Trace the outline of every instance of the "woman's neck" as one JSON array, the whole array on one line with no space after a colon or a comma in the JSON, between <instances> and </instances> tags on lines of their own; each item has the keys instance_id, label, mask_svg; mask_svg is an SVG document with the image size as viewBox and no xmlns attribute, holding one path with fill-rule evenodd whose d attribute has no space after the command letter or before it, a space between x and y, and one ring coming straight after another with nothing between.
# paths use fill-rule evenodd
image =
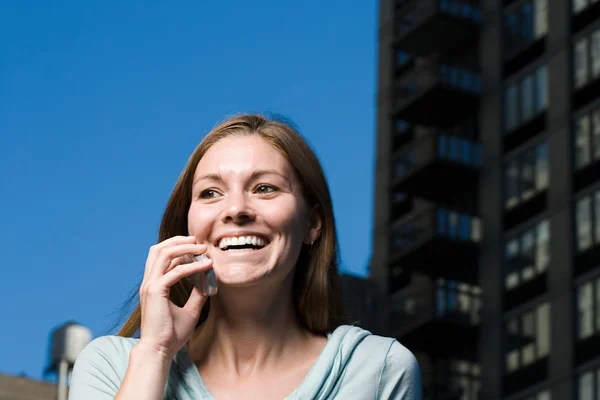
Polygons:
<instances>
[{"instance_id":1,"label":"woman's neck","mask_svg":"<svg viewBox=\"0 0 600 400\"><path fill-rule=\"evenodd\" d=\"M286 360L297 356L297 352L305 346L307 340L313 335L301 326L295 314L291 296L292 288L291 281L271 288L260 287L220 289L218 296L211 298L210 310L207 320L199 327L192 340L190 347L191 356L199 367L206 364L217 365L228 371L234 371L239 377L248 376L269 366L275 366Z\"/></svg>"}]
</instances>

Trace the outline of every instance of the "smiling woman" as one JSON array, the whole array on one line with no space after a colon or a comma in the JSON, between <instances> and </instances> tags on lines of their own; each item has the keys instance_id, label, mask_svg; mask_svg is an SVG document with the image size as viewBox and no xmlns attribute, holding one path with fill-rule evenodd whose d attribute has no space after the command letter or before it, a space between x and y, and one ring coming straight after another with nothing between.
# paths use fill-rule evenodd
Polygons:
<instances>
[{"instance_id":1,"label":"smiling woman","mask_svg":"<svg viewBox=\"0 0 600 400\"><path fill-rule=\"evenodd\" d=\"M231 399L250 398L275 399L421 399L419 367L413 355L394 339L377 336L357 327L345 325L338 279L338 249L333 210L328 186L319 161L304 139L288 124L258 115L240 115L223 122L210 132L192 154L173 191L162 219L158 243L150 248L140 291L140 304L117 335L96 338L78 357L71 380L70 399ZM206 272L215 273L219 289L209 297L198 283ZM191 262L183 261L189 256L206 255ZM131 337L139 330L140 339Z\"/></svg>"}]
</instances>

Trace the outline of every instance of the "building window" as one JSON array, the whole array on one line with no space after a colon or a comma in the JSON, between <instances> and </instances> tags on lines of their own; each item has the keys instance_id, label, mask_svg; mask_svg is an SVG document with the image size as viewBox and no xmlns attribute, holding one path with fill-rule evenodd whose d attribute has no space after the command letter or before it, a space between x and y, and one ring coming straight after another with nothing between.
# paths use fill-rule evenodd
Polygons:
<instances>
[{"instance_id":1,"label":"building window","mask_svg":"<svg viewBox=\"0 0 600 400\"><path fill-rule=\"evenodd\" d=\"M574 77L573 75L575 89L578 89L584 86L590 82L600 77L600 28L594 31L588 36L582 37L575 42L573 50L573 60L574 64L573 69Z\"/></svg>"},{"instance_id":2,"label":"building window","mask_svg":"<svg viewBox=\"0 0 600 400\"><path fill-rule=\"evenodd\" d=\"M439 207L437 210L436 220L437 234L461 241L479 242L481 233L480 220L479 218L468 214L461 213L443 208Z\"/></svg>"},{"instance_id":3,"label":"building window","mask_svg":"<svg viewBox=\"0 0 600 400\"><path fill-rule=\"evenodd\" d=\"M534 107L536 113L542 112L548 105L547 74L547 70L546 66L541 66L543 67L537 69L535 75L535 85L534 87L536 94L534 98Z\"/></svg>"},{"instance_id":4,"label":"building window","mask_svg":"<svg viewBox=\"0 0 600 400\"><path fill-rule=\"evenodd\" d=\"M584 115L577 120L575 124L575 150L576 148L575 160L576 168L581 168L586 166L590 163L591 157L591 147L590 142L591 138L590 133L590 115Z\"/></svg>"},{"instance_id":5,"label":"building window","mask_svg":"<svg viewBox=\"0 0 600 400\"><path fill-rule=\"evenodd\" d=\"M392 251L404 251L426 238L430 238L432 233L459 241L479 243L481 239L481 221L479 217L466 214L443 208L430 209L425 213L411 214L393 224L391 231L391 239Z\"/></svg>"},{"instance_id":6,"label":"building window","mask_svg":"<svg viewBox=\"0 0 600 400\"><path fill-rule=\"evenodd\" d=\"M577 236L577 247L579 251L584 251L592 247L593 242L592 231L592 223L591 219L592 213L592 203L590 197L585 197L578 201L576 205Z\"/></svg>"},{"instance_id":7,"label":"building window","mask_svg":"<svg viewBox=\"0 0 600 400\"><path fill-rule=\"evenodd\" d=\"M393 131L394 135L394 140L399 140L407 135L410 131L412 127L411 124L410 124L403 120L398 119L394 121Z\"/></svg>"},{"instance_id":8,"label":"building window","mask_svg":"<svg viewBox=\"0 0 600 400\"><path fill-rule=\"evenodd\" d=\"M392 249L395 251L401 251L413 245L417 239L419 233L417 227L411 222L409 221L396 226L392 230Z\"/></svg>"},{"instance_id":9,"label":"building window","mask_svg":"<svg viewBox=\"0 0 600 400\"><path fill-rule=\"evenodd\" d=\"M550 249L549 245L550 235L550 225L548 221L544 220L532 228L527 230L516 237L507 241L505 245L505 286L506 290L510 290L533 279L547 270L550 262Z\"/></svg>"},{"instance_id":10,"label":"building window","mask_svg":"<svg viewBox=\"0 0 600 400\"><path fill-rule=\"evenodd\" d=\"M480 8L477 1L469 0L439 0L439 11L450 15L476 23L481 23L482 19ZM429 14L424 14L422 8L416 7L411 7L402 11L401 15L396 19L394 28L397 34L403 34L416 25L422 22L424 17ZM396 8L410 1L409 0L395 0Z\"/></svg>"},{"instance_id":11,"label":"building window","mask_svg":"<svg viewBox=\"0 0 600 400\"><path fill-rule=\"evenodd\" d=\"M600 244L600 191L599 191L594 194L594 232L595 240L596 244Z\"/></svg>"},{"instance_id":12,"label":"building window","mask_svg":"<svg viewBox=\"0 0 600 400\"><path fill-rule=\"evenodd\" d=\"M462 163L469 166L476 167L481 167L480 144L474 141L466 139L443 132L438 136L437 143L437 148L439 157L452 161Z\"/></svg>"},{"instance_id":13,"label":"building window","mask_svg":"<svg viewBox=\"0 0 600 400\"><path fill-rule=\"evenodd\" d=\"M592 141L592 153L594 160L600 160L600 109L592 111L592 135L591 133Z\"/></svg>"},{"instance_id":14,"label":"building window","mask_svg":"<svg viewBox=\"0 0 600 400\"><path fill-rule=\"evenodd\" d=\"M578 117L574 123L575 169L581 169L596 161L600 160L600 107L592 111Z\"/></svg>"},{"instance_id":15,"label":"building window","mask_svg":"<svg viewBox=\"0 0 600 400\"><path fill-rule=\"evenodd\" d=\"M583 373L579 376L578 389L578 400L600 400L600 368L593 368Z\"/></svg>"},{"instance_id":16,"label":"building window","mask_svg":"<svg viewBox=\"0 0 600 400\"><path fill-rule=\"evenodd\" d=\"M451 378L450 389L451 392L461 393L460 400L480 400L480 368L478 364L466 360L452 359L449 362L450 374Z\"/></svg>"},{"instance_id":17,"label":"building window","mask_svg":"<svg viewBox=\"0 0 600 400\"><path fill-rule=\"evenodd\" d=\"M521 87L521 115L524 120L530 120L534 113L533 103L534 93L533 88L534 76L530 75L525 77L522 82Z\"/></svg>"},{"instance_id":18,"label":"building window","mask_svg":"<svg viewBox=\"0 0 600 400\"><path fill-rule=\"evenodd\" d=\"M448 316L457 316L462 320L468 320L468 324L475 325L480 322L481 300L481 289L477 286L455 281L448 281L440 278L436 280L436 317L441 318Z\"/></svg>"},{"instance_id":19,"label":"building window","mask_svg":"<svg viewBox=\"0 0 600 400\"><path fill-rule=\"evenodd\" d=\"M544 390L532 396L529 396L523 399L524 400L551 400L551 394L550 390Z\"/></svg>"},{"instance_id":20,"label":"building window","mask_svg":"<svg viewBox=\"0 0 600 400\"><path fill-rule=\"evenodd\" d=\"M574 50L574 75L575 73L574 79L575 87L579 88L583 86L587 83L588 77L588 42L587 38L583 38L576 42Z\"/></svg>"},{"instance_id":21,"label":"building window","mask_svg":"<svg viewBox=\"0 0 600 400\"><path fill-rule=\"evenodd\" d=\"M398 191L396 191L393 193L392 200L395 204L396 203L402 202L406 200L408 198L406 194L402 192Z\"/></svg>"},{"instance_id":22,"label":"building window","mask_svg":"<svg viewBox=\"0 0 600 400\"><path fill-rule=\"evenodd\" d=\"M395 161L394 174L394 179L398 179L404 176L415 167L416 163L416 153L414 148L412 148L403 153L402 156Z\"/></svg>"},{"instance_id":23,"label":"building window","mask_svg":"<svg viewBox=\"0 0 600 400\"><path fill-rule=\"evenodd\" d=\"M573 14L577 14L584 10L592 4L596 3L599 0L572 0L572 10Z\"/></svg>"},{"instance_id":24,"label":"building window","mask_svg":"<svg viewBox=\"0 0 600 400\"><path fill-rule=\"evenodd\" d=\"M594 78L600 76L600 30L597 30L591 34L590 46L591 62L591 74Z\"/></svg>"},{"instance_id":25,"label":"building window","mask_svg":"<svg viewBox=\"0 0 600 400\"><path fill-rule=\"evenodd\" d=\"M521 203L530 199L543 190L548 189L549 181L548 147L546 142L544 142L521 152L506 162L504 179L505 181L505 209L511 209Z\"/></svg>"},{"instance_id":26,"label":"building window","mask_svg":"<svg viewBox=\"0 0 600 400\"><path fill-rule=\"evenodd\" d=\"M476 5L477 3L470 0L440 0L439 4L439 8L441 12L447 13L456 16L456 17L469 19L475 22L481 22L481 13L479 7Z\"/></svg>"},{"instance_id":27,"label":"building window","mask_svg":"<svg viewBox=\"0 0 600 400\"><path fill-rule=\"evenodd\" d=\"M505 98L505 122L507 130L511 130L515 129L518 125L518 85L511 85L507 90Z\"/></svg>"},{"instance_id":28,"label":"building window","mask_svg":"<svg viewBox=\"0 0 600 400\"><path fill-rule=\"evenodd\" d=\"M522 368L524 368L547 356L550 351L550 305L546 302L537 307L509 320L506 325L506 351L505 358L506 372L510 374Z\"/></svg>"},{"instance_id":29,"label":"building window","mask_svg":"<svg viewBox=\"0 0 600 400\"><path fill-rule=\"evenodd\" d=\"M576 233L577 245L577 249L580 253L586 251L593 247L600 245L600 190L597 190L596 192L590 195L580 198L575 206Z\"/></svg>"},{"instance_id":30,"label":"building window","mask_svg":"<svg viewBox=\"0 0 600 400\"><path fill-rule=\"evenodd\" d=\"M600 333L600 278L596 278L579 286L577 290L578 316L578 339L583 340Z\"/></svg>"},{"instance_id":31,"label":"building window","mask_svg":"<svg viewBox=\"0 0 600 400\"><path fill-rule=\"evenodd\" d=\"M534 24L535 32L534 34L536 38L542 37L547 34L548 30L548 0L535 0L534 5L535 19Z\"/></svg>"},{"instance_id":32,"label":"building window","mask_svg":"<svg viewBox=\"0 0 600 400\"><path fill-rule=\"evenodd\" d=\"M509 86L505 91L504 100L505 103L504 108L504 127L507 132L511 131L535 117L547 108L549 99L548 92L547 72L545 64L533 72L523 77Z\"/></svg>"},{"instance_id":33,"label":"building window","mask_svg":"<svg viewBox=\"0 0 600 400\"><path fill-rule=\"evenodd\" d=\"M442 83L465 90L470 92L477 93L481 92L481 77L480 73L446 63L441 63L440 68L440 78Z\"/></svg>"},{"instance_id":34,"label":"building window","mask_svg":"<svg viewBox=\"0 0 600 400\"><path fill-rule=\"evenodd\" d=\"M510 10L504 18L504 31L505 53L507 57L511 57L512 55L528 46L533 41L546 35L548 31L548 0L529 0Z\"/></svg>"},{"instance_id":35,"label":"building window","mask_svg":"<svg viewBox=\"0 0 600 400\"><path fill-rule=\"evenodd\" d=\"M396 55L395 59L396 67L401 67L408 63L412 58L411 57L408 53L402 50L396 50Z\"/></svg>"}]
</instances>

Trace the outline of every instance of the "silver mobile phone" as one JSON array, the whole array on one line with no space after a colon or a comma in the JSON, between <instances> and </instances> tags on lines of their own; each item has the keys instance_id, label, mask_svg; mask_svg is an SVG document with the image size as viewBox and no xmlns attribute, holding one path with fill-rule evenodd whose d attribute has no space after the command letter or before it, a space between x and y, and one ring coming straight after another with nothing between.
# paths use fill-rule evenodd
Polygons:
<instances>
[{"instance_id":1,"label":"silver mobile phone","mask_svg":"<svg viewBox=\"0 0 600 400\"><path fill-rule=\"evenodd\" d=\"M216 294L218 290L218 285L216 275L212 266L210 269L204 272L200 272L192 274L188 277L195 287L199 289L202 294L207 296L211 296ZM202 261L209 258L204 254L194 256L190 255L186 257L189 263L196 261Z\"/></svg>"}]
</instances>

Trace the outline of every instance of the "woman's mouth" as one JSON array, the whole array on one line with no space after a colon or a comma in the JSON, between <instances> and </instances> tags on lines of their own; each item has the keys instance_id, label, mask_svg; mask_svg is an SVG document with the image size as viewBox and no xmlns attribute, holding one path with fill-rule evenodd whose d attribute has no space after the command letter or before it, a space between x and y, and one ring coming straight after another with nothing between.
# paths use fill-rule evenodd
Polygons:
<instances>
[{"instance_id":1,"label":"woman's mouth","mask_svg":"<svg viewBox=\"0 0 600 400\"><path fill-rule=\"evenodd\" d=\"M255 250L261 249L269 243L267 239L263 237L259 236L231 236L229 237L225 237L219 240L218 247L223 251Z\"/></svg>"}]
</instances>

